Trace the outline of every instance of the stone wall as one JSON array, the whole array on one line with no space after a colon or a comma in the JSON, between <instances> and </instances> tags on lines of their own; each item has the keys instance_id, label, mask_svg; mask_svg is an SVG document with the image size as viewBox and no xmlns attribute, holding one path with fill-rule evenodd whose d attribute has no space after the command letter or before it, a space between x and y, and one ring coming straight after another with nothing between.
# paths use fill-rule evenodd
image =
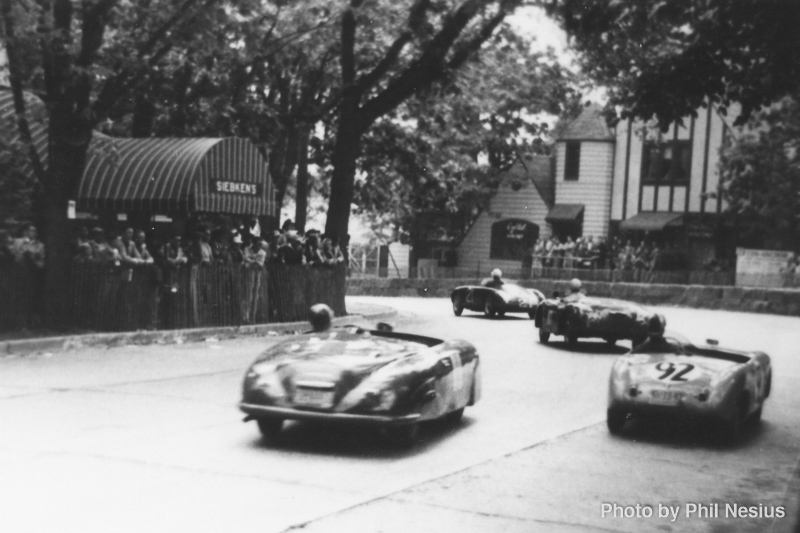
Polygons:
<instances>
[{"instance_id":1,"label":"stone wall","mask_svg":"<svg viewBox=\"0 0 800 533\"><path fill-rule=\"evenodd\" d=\"M776 289L690 285L672 285L596 282L583 282L584 292L592 296L611 297L652 305L670 305L699 308L800 316L800 289ZM347 279L347 294L394 297L434 297L447 298L456 286L477 284L480 280L474 279ZM563 294L568 292L569 280L536 280L518 282L523 286L535 288L549 296L557 289Z\"/></svg>"}]
</instances>

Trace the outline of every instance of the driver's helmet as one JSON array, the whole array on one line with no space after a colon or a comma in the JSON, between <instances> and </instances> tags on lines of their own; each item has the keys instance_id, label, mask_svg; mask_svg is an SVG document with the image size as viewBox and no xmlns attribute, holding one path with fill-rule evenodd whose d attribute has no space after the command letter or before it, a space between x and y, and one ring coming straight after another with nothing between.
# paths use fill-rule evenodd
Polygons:
<instances>
[{"instance_id":1,"label":"driver's helmet","mask_svg":"<svg viewBox=\"0 0 800 533\"><path fill-rule=\"evenodd\" d=\"M330 307L325 304L315 304L309 308L309 321L314 331L324 331L330 328L334 314Z\"/></svg>"},{"instance_id":2,"label":"driver's helmet","mask_svg":"<svg viewBox=\"0 0 800 533\"><path fill-rule=\"evenodd\" d=\"M648 333L652 336L659 336L663 335L665 329L666 321L664 317L659 314L657 314L651 317L648 323Z\"/></svg>"},{"instance_id":3,"label":"driver's helmet","mask_svg":"<svg viewBox=\"0 0 800 533\"><path fill-rule=\"evenodd\" d=\"M493 269L491 273L491 277L495 280L499 281L501 279L502 275L502 271L499 269Z\"/></svg>"},{"instance_id":4,"label":"driver's helmet","mask_svg":"<svg viewBox=\"0 0 800 533\"><path fill-rule=\"evenodd\" d=\"M577 278L573 278L570 282L570 288L571 292L579 292L581 289L582 285L581 281Z\"/></svg>"}]
</instances>

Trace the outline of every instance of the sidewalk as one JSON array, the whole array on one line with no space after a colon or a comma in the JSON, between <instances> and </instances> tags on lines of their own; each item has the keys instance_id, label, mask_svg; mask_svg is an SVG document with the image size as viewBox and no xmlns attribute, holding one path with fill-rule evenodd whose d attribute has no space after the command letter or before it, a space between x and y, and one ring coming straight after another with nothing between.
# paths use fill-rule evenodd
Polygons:
<instances>
[{"instance_id":1,"label":"sidewalk","mask_svg":"<svg viewBox=\"0 0 800 533\"><path fill-rule=\"evenodd\" d=\"M8 355L20 355L47 352L55 352L78 349L85 347L100 346L112 347L133 344L141 345L150 344L166 344L202 341L209 338L223 339L244 336L261 336L290 334L309 330L308 322L297 322L239 326L199 328L195 329L143 331L114 333L96 333L48 337L38 337L0 341L0 357ZM347 302L348 315L333 319L333 325L344 325L360 320L376 321L393 316L397 313L392 307L356 302Z\"/></svg>"}]
</instances>

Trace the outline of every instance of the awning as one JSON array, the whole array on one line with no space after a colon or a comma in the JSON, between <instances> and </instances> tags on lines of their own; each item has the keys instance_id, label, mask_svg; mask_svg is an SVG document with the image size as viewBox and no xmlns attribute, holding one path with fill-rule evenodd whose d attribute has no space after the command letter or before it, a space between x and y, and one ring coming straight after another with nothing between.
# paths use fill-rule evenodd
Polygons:
<instances>
[{"instance_id":1,"label":"awning","mask_svg":"<svg viewBox=\"0 0 800 533\"><path fill-rule=\"evenodd\" d=\"M583 214L584 208L584 204L555 204L544 219L548 222L577 222Z\"/></svg>"},{"instance_id":2,"label":"awning","mask_svg":"<svg viewBox=\"0 0 800 533\"><path fill-rule=\"evenodd\" d=\"M119 212L146 211L156 214L187 213L199 211L249 215L278 215L266 159L249 140L238 138L175 138L153 139L114 138L94 132L76 199L77 209L90 211L107 209ZM28 120L35 146L42 160L47 161L48 136L46 115L42 101L25 92ZM13 99L10 90L0 90L0 120L15 122ZM20 137L14 127L9 136L9 141L14 142Z\"/></svg>"},{"instance_id":3,"label":"awning","mask_svg":"<svg viewBox=\"0 0 800 533\"><path fill-rule=\"evenodd\" d=\"M266 160L250 141L238 138L174 138L122 139L99 136L92 141L77 197L77 208L83 210L109 209L122 212L145 211L157 213L190 212L200 211L252 215L277 215L273 191Z\"/></svg>"},{"instance_id":4,"label":"awning","mask_svg":"<svg viewBox=\"0 0 800 533\"><path fill-rule=\"evenodd\" d=\"M621 222L619 228L624 231L661 231L668 227L677 227L682 225L683 221L683 213L656 212L642 212Z\"/></svg>"}]
</instances>

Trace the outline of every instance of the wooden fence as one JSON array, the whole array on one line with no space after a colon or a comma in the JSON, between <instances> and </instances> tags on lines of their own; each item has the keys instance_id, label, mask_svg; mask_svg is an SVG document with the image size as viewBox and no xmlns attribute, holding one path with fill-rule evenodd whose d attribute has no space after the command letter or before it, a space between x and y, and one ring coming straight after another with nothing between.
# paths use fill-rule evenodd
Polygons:
<instances>
[{"instance_id":1,"label":"wooden fence","mask_svg":"<svg viewBox=\"0 0 800 533\"><path fill-rule=\"evenodd\" d=\"M264 267L256 265L189 265L163 270L153 265L125 267L94 263L77 263L72 266L70 290L70 316L66 322L73 330L92 331L126 331L226 326L306 320L309 307L315 303L326 303L340 316L345 314L345 268L314 268L269 264ZM0 272L0 332L36 327L40 322L41 277L29 269L16 265L2 265Z\"/></svg>"}]
</instances>

